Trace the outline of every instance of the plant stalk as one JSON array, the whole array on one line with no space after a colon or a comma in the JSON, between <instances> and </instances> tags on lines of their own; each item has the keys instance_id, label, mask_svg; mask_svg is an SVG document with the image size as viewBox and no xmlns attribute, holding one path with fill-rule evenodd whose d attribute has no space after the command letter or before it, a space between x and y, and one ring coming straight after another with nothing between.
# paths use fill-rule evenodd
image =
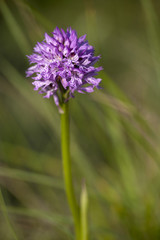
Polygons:
<instances>
[{"instance_id":1,"label":"plant stalk","mask_svg":"<svg viewBox=\"0 0 160 240\"><path fill-rule=\"evenodd\" d=\"M63 103L62 106L63 114L61 114L61 143L62 155L63 167L63 171L65 186L66 193L70 209L72 213L74 221L75 231L76 236L76 240L83 240L81 239L80 222L80 210L76 200L73 184L71 168L70 150L70 146L69 127L69 103L67 102L68 103Z\"/></svg>"}]
</instances>

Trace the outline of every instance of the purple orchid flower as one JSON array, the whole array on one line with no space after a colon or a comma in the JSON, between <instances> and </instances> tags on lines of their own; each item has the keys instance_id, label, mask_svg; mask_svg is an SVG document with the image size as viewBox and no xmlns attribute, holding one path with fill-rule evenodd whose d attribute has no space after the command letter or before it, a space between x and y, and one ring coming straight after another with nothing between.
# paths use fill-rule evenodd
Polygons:
<instances>
[{"instance_id":1,"label":"purple orchid flower","mask_svg":"<svg viewBox=\"0 0 160 240\"><path fill-rule=\"evenodd\" d=\"M66 101L74 96L74 92L76 91L80 93L93 92L95 87L100 89L99 85L101 78L94 78L101 69L102 71L102 67L96 67L92 66L100 59L100 56L94 56L94 48L85 40L86 34L78 38L75 30L68 28L66 32L62 29L60 30L57 26L54 31L52 37L45 33L45 39L40 43L38 42L34 48L34 53L28 57L30 64L34 64L26 71L27 78L33 75L32 78L34 80L32 84L35 86L34 90L40 90L39 93L45 93L45 98L49 98L53 96L56 105L60 108L60 104L64 101Z\"/></svg>"}]
</instances>

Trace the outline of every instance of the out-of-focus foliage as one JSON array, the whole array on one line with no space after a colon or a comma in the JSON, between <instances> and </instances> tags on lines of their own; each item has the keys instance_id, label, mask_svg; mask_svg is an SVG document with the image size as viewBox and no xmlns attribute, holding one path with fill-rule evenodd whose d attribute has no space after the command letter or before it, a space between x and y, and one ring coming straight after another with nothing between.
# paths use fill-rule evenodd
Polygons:
<instances>
[{"instance_id":1,"label":"out-of-focus foliage","mask_svg":"<svg viewBox=\"0 0 160 240\"><path fill-rule=\"evenodd\" d=\"M25 71L28 66L26 55L31 53L33 47L37 41L42 41L44 37L44 31L50 33L56 26L64 28L70 26L78 31L79 36L86 33L90 44L94 45L97 54L102 54L101 64L105 70L101 73L103 90L87 95L77 94L75 99L70 101L71 124L71 150L76 193L79 199L83 179L85 179L89 195L89 232L91 240L147 240L160 238L160 136L160 110L159 106L160 98L160 38L159 34L160 16L160 1L142 0L124 0L118 1L108 0L58 1L48 0L44 1L36 0L0 0L0 31L1 35L0 66L0 159L0 239L8 240L19 239L32 240L73 239L73 224L63 187L60 147L60 118L52 99L48 100L44 99L34 91L30 80L25 78Z\"/></svg>"}]
</instances>

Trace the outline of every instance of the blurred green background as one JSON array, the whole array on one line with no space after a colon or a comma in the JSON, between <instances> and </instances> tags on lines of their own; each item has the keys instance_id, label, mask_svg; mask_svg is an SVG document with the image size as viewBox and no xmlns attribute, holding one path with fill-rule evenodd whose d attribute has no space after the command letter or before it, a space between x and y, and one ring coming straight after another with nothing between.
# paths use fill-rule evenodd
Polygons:
<instances>
[{"instance_id":1,"label":"blurred green background","mask_svg":"<svg viewBox=\"0 0 160 240\"><path fill-rule=\"evenodd\" d=\"M94 46L97 54L102 56L100 63L104 69L100 74L103 90L90 94L82 95L77 93L75 99L70 100L71 128L71 151L73 167L74 184L78 200L80 193L83 179L85 179L89 195L89 231L91 240L141 240L160 239L160 123L160 33L159 29L160 21L160 1L152 0L85 0L81 1L27 0L0 0L0 7L0 111L0 239L5 240L53 240L73 239L73 222L66 199L63 183L60 146L60 117L52 99L43 99L41 95L34 91L30 79L26 79L25 72L29 65L26 55L31 53L36 42L43 40L45 32L50 33L57 26L65 29L69 26L77 30L78 36L86 34L90 44Z\"/></svg>"}]
</instances>

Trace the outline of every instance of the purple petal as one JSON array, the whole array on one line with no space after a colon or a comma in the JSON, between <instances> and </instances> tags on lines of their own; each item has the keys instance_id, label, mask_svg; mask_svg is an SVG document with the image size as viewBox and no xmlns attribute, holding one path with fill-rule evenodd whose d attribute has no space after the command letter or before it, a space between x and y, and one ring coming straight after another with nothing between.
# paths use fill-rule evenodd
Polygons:
<instances>
[{"instance_id":1,"label":"purple petal","mask_svg":"<svg viewBox=\"0 0 160 240\"><path fill-rule=\"evenodd\" d=\"M93 86L89 86L87 87L81 88L81 90L86 92L90 93L94 91Z\"/></svg>"},{"instance_id":2,"label":"purple petal","mask_svg":"<svg viewBox=\"0 0 160 240\"><path fill-rule=\"evenodd\" d=\"M45 39L48 44L52 43L53 38L51 38L46 32L45 35Z\"/></svg>"},{"instance_id":3,"label":"purple petal","mask_svg":"<svg viewBox=\"0 0 160 240\"><path fill-rule=\"evenodd\" d=\"M85 40L86 36L86 34L82 36L78 39L79 44L80 43L83 42Z\"/></svg>"},{"instance_id":4,"label":"purple petal","mask_svg":"<svg viewBox=\"0 0 160 240\"><path fill-rule=\"evenodd\" d=\"M66 89L68 85L68 83L65 78L62 78L61 82L64 88Z\"/></svg>"},{"instance_id":5,"label":"purple petal","mask_svg":"<svg viewBox=\"0 0 160 240\"><path fill-rule=\"evenodd\" d=\"M53 94L53 92L52 91L48 91L46 95L42 97L45 98L50 98Z\"/></svg>"},{"instance_id":6,"label":"purple petal","mask_svg":"<svg viewBox=\"0 0 160 240\"><path fill-rule=\"evenodd\" d=\"M45 82L38 81L35 81L31 83L35 86L34 90L37 90L45 84Z\"/></svg>"}]
</instances>

